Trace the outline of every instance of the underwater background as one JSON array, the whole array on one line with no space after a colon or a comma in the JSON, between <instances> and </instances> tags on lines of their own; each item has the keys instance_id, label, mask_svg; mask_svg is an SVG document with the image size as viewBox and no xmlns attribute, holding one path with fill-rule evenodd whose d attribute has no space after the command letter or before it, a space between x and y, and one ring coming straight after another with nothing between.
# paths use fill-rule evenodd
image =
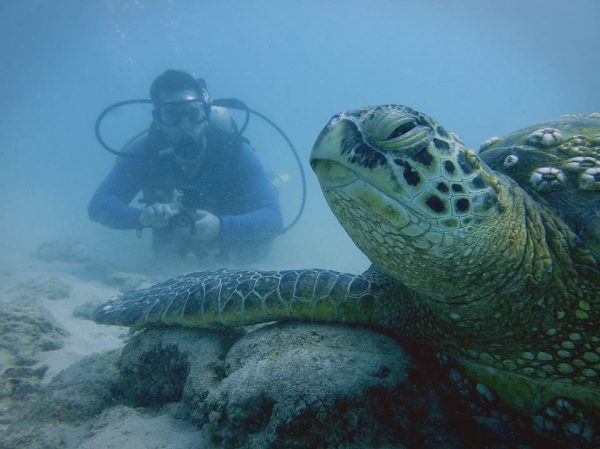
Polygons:
<instances>
[{"instance_id":1,"label":"underwater background","mask_svg":"<svg viewBox=\"0 0 600 449\"><path fill-rule=\"evenodd\" d=\"M149 83L167 68L179 68L206 78L212 98L237 97L278 123L297 146L308 180L306 211L296 227L278 239L266 266L279 268L317 266L358 272L369 265L365 257L356 249L328 209L308 163L308 153L322 127L334 113L350 108L385 103L403 103L429 114L476 149L484 139L568 113L590 113L600 109L600 27L600 3L594 0L554 1L531 0L391 1L286 1L264 0L181 1L119 0L87 1L63 0L4 1L0 5L0 190L2 194L0 221L0 260L3 265L27 256L43 241L70 237L100 247L129 270L142 270L150 254L148 238L138 240L133 231L114 231L88 221L86 207L92 193L113 164L115 158L100 147L92 131L96 117L110 103L132 98L149 98ZM257 118L252 119L247 133L267 169L290 176L280 189L286 222L292 221L301 201L301 186L295 161L280 136ZM150 110L134 107L112 114L103 126L107 140L117 148L149 123Z\"/></svg>"},{"instance_id":2,"label":"underwater background","mask_svg":"<svg viewBox=\"0 0 600 449\"><path fill-rule=\"evenodd\" d=\"M171 265L152 256L150 233L111 230L89 220L86 209L91 196L115 162L115 156L104 150L94 135L94 124L105 107L127 99L148 99L151 81L167 69L182 69L205 79L213 98L238 98L279 125L297 148L307 180L306 209L293 229L277 238L268 257L254 269L326 268L358 274L371 264L349 238L327 206L307 159L313 143L331 116L347 109L379 104L403 104L425 112L476 150L484 140L567 114L600 112L600 2L596 0L304 0L5 0L0 2L0 409L0 449L104 449L110 447L137 449L227 447L288 447L385 448L368 442L398 441L397 448L531 448L515 438L513 446L489 445L488 432L476 446L464 442L479 439L469 417L443 405L433 363L419 363L417 369L401 342L365 328L311 323L280 323L229 334L198 329L154 329L130 335L127 328L92 323L92 310L116 295L153 284L175 274L199 268L193 264ZM280 135L255 116L244 135L251 140L263 165L282 180L279 190L286 226L294 219L302 202L302 184L296 161ZM101 135L117 150L151 123L151 107L136 105L115 110L102 122ZM586 428L565 421L563 427L585 434ZM498 427L498 434L510 440L509 427ZM476 389L487 401L490 390ZM240 124L244 114L231 112Z\"/></svg>"}]
</instances>

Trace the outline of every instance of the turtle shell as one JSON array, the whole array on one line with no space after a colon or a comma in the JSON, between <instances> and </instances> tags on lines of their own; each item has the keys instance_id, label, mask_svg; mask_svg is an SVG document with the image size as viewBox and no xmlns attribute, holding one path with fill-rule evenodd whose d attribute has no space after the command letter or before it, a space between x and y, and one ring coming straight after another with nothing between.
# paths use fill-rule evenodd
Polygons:
<instances>
[{"instance_id":1,"label":"turtle shell","mask_svg":"<svg viewBox=\"0 0 600 449\"><path fill-rule=\"evenodd\" d=\"M578 115L571 115L518 130L502 138L494 137L483 143L480 149L480 158L493 169L513 179L536 200L540 202L569 225L593 254L600 259L600 113L595 113L588 116Z\"/></svg>"}]
</instances>

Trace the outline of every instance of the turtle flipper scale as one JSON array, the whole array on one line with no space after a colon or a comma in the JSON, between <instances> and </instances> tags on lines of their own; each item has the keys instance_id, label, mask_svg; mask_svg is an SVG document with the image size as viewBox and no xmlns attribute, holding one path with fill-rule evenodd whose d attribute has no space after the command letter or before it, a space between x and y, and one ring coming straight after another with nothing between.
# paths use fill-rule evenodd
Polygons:
<instances>
[{"instance_id":1,"label":"turtle flipper scale","mask_svg":"<svg viewBox=\"0 0 600 449\"><path fill-rule=\"evenodd\" d=\"M144 289L128 292L114 300L99 307L94 314L94 321L103 324L112 324L140 328L160 324L202 328L212 328L224 326L241 326L279 320L310 320L370 324L381 324L385 317L386 298L396 294L394 301L398 300L395 281L380 272L375 277L372 271L359 275L317 269L274 271L224 270L189 273Z\"/></svg>"}]
</instances>

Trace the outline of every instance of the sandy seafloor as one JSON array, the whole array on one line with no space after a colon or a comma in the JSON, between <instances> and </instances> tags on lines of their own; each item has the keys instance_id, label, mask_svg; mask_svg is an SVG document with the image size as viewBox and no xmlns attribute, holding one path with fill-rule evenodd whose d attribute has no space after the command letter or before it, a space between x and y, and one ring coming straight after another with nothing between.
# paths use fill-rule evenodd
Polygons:
<instances>
[{"instance_id":1,"label":"sandy seafloor","mask_svg":"<svg viewBox=\"0 0 600 449\"><path fill-rule=\"evenodd\" d=\"M110 268L101 261L84 260L67 263L55 260L43 260L35 254L21 262L2 263L0 274L0 330L3 334L0 346L0 446L4 449L2 437L10 426L23 426L13 409L37 398L36 393L40 391L60 372L90 354L100 353L123 346L129 330L123 327L98 325L80 316L90 312L91 307L106 301L121 291L146 285L159 280L132 273L111 273ZM129 449L190 448L202 448L207 447L200 432L190 424L176 420L169 415L143 412L139 409L119 405L104 411L101 415L73 426L49 420L43 428L44 435L41 440L33 435L29 445L25 436L22 447L38 448L42 441L46 447L93 449L125 448ZM69 245L79 246L77 242L53 242L69 253ZM32 432L39 432L38 428L32 427ZM73 255L66 254L66 260ZM81 247L75 249L81 253Z\"/></svg>"}]
</instances>

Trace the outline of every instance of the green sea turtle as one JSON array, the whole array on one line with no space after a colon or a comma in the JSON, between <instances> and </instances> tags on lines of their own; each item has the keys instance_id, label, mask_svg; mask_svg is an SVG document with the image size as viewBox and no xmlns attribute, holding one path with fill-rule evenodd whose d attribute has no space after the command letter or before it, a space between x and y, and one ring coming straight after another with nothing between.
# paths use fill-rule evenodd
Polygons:
<instances>
[{"instance_id":1,"label":"green sea turtle","mask_svg":"<svg viewBox=\"0 0 600 449\"><path fill-rule=\"evenodd\" d=\"M502 138L493 138L485 142L479 153L468 148L457 135L450 133L428 116L405 106L385 105L348 111L333 117L320 134L311 153L311 164L319 179L328 204L355 243L374 265L361 276L318 269L264 272L224 270L186 274L144 290L131 292L97 309L95 321L139 328L159 323L196 327L232 326L288 319L296 319L371 324L392 330L402 339L423 342L459 368L452 371L453 379L464 387L466 378L471 389L488 400L517 411L518 417L553 438L567 438L577 445L597 445L600 440L598 425L600 406L600 126L600 116L569 116L523 129Z\"/></svg>"}]
</instances>

